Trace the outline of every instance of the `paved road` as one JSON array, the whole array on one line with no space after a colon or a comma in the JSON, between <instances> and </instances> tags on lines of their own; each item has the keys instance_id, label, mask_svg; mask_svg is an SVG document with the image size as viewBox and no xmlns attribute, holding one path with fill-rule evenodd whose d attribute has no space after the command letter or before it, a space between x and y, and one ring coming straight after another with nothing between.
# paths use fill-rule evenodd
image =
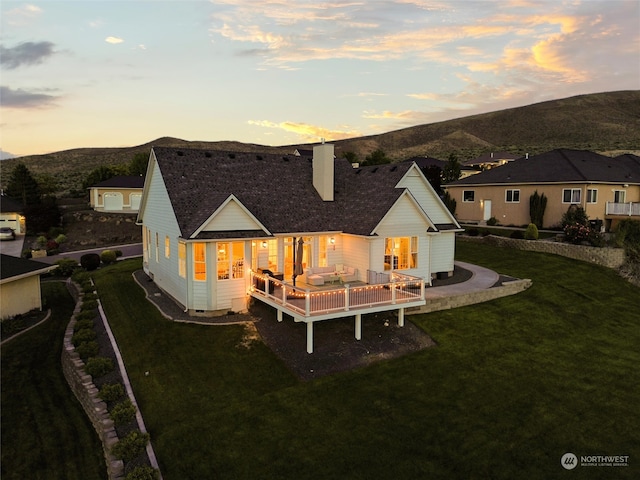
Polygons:
<instances>
[{"instance_id":1,"label":"paved road","mask_svg":"<svg viewBox=\"0 0 640 480\"><path fill-rule=\"evenodd\" d=\"M62 258L73 258L79 262L82 255L89 253L95 253L99 254L106 249L115 250L121 250L123 254L122 259L142 256L142 243L137 243L135 244L121 245L106 247L102 247L79 251L69 252L65 252L59 255L55 255L34 259L41 262L52 264L56 261Z\"/></svg>"}]
</instances>

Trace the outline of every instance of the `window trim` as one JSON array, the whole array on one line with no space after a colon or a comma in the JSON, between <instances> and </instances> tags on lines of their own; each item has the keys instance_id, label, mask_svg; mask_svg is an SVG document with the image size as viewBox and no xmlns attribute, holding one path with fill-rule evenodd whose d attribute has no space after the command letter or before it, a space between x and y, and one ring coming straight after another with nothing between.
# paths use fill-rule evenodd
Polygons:
<instances>
[{"instance_id":1,"label":"window trim","mask_svg":"<svg viewBox=\"0 0 640 480\"><path fill-rule=\"evenodd\" d=\"M418 268L419 242L419 236L404 236L402 237L386 237L384 253L385 261L389 256L389 262L384 262L384 267L385 271L404 270L409 270ZM407 240L406 245L407 252L402 251L401 245L403 244L403 240ZM387 245L390 241L391 247L389 253L387 253ZM400 261L406 254L406 265ZM398 250L396 250L396 245L398 245ZM387 264L390 267L387 269Z\"/></svg>"},{"instance_id":2,"label":"window trim","mask_svg":"<svg viewBox=\"0 0 640 480\"><path fill-rule=\"evenodd\" d=\"M520 189L506 189L505 192L505 203L520 203ZM509 200L509 193L511 193L511 200ZM513 199L517 196L517 200Z\"/></svg>"},{"instance_id":3,"label":"window trim","mask_svg":"<svg viewBox=\"0 0 640 480\"><path fill-rule=\"evenodd\" d=\"M475 190L463 190L462 193L462 199L463 203L474 203L475 201ZM469 193L471 194L471 200L468 200L466 194Z\"/></svg>"},{"instance_id":4,"label":"window trim","mask_svg":"<svg viewBox=\"0 0 640 480\"><path fill-rule=\"evenodd\" d=\"M598 202L597 198L598 196L598 189L589 188L591 189L587 189L587 196L586 203L590 204L594 204Z\"/></svg>"},{"instance_id":5,"label":"window trim","mask_svg":"<svg viewBox=\"0 0 640 480\"><path fill-rule=\"evenodd\" d=\"M562 193L562 203L565 204L571 204L580 205L582 202L582 189L578 188L563 188ZM566 201L565 198L565 192L570 192L570 201ZM578 192L578 197L577 201L573 201L574 193L574 192Z\"/></svg>"}]
</instances>

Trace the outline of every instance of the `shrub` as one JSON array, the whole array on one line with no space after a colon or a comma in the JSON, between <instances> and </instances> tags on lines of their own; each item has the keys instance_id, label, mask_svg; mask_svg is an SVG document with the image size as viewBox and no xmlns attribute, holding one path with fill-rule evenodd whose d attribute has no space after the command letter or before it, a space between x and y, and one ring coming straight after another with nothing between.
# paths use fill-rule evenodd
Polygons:
<instances>
[{"instance_id":1,"label":"shrub","mask_svg":"<svg viewBox=\"0 0 640 480\"><path fill-rule=\"evenodd\" d=\"M478 236L479 234L479 230L476 228L471 228L467 230L467 234L470 236Z\"/></svg>"},{"instance_id":2,"label":"shrub","mask_svg":"<svg viewBox=\"0 0 640 480\"><path fill-rule=\"evenodd\" d=\"M95 291L95 287L90 281L86 281L81 284L81 287L83 291L83 293L94 293Z\"/></svg>"},{"instance_id":3,"label":"shrub","mask_svg":"<svg viewBox=\"0 0 640 480\"><path fill-rule=\"evenodd\" d=\"M57 235L55 239L55 242L59 244L65 243L67 240L67 239L66 235L62 234Z\"/></svg>"},{"instance_id":4,"label":"shrub","mask_svg":"<svg viewBox=\"0 0 640 480\"><path fill-rule=\"evenodd\" d=\"M47 252L57 252L59 248L59 244L54 240L48 240L46 244L46 248Z\"/></svg>"},{"instance_id":5,"label":"shrub","mask_svg":"<svg viewBox=\"0 0 640 480\"><path fill-rule=\"evenodd\" d=\"M81 270L77 270L72 276L72 280L76 282L81 285L90 280L90 275L85 271Z\"/></svg>"},{"instance_id":6,"label":"shrub","mask_svg":"<svg viewBox=\"0 0 640 480\"><path fill-rule=\"evenodd\" d=\"M132 421L136 415L137 409L135 405L131 401L128 397L125 400L121 402L114 406L110 412L110 416L116 425L121 425L126 424Z\"/></svg>"},{"instance_id":7,"label":"shrub","mask_svg":"<svg viewBox=\"0 0 640 480\"><path fill-rule=\"evenodd\" d=\"M36 239L37 243L40 247L44 247L46 245L47 241L47 240L46 236L42 235L41 235Z\"/></svg>"},{"instance_id":8,"label":"shrub","mask_svg":"<svg viewBox=\"0 0 640 480\"><path fill-rule=\"evenodd\" d=\"M83 268L88 271L96 270L100 265L100 256L96 253L89 253L82 255L80 259L80 263Z\"/></svg>"},{"instance_id":9,"label":"shrub","mask_svg":"<svg viewBox=\"0 0 640 480\"><path fill-rule=\"evenodd\" d=\"M633 261L640 261L640 221L626 219L621 221L616 230L616 234L615 238L616 244L620 247L624 247L628 257Z\"/></svg>"},{"instance_id":10,"label":"shrub","mask_svg":"<svg viewBox=\"0 0 640 480\"><path fill-rule=\"evenodd\" d=\"M76 318L80 321L89 320L90 320L93 325L93 319L96 318L97 314L94 310L85 310L87 311L82 311L78 313Z\"/></svg>"},{"instance_id":11,"label":"shrub","mask_svg":"<svg viewBox=\"0 0 640 480\"><path fill-rule=\"evenodd\" d=\"M72 337L72 343L76 346L84 342L95 340L96 336L95 331L91 328L84 328L82 329L76 329L76 330Z\"/></svg>"},{"instance_id":12,"label":"shrub","mask_svg":"<svg viewBox=\"0 0 640 480\"><path fill-rule=\"evenodd\" d=\"M485 223L489 226L493 226L497 225L498 222L496 218L494 217L492 217Z\"/></svg>"},{"instance_id":13,"label":"shrub","mask_svg":"<svg viewBox=\"0 0 640 480\"><path fill-rule=\"evenodd\" d=\"M158 471L155 469L147 465L142 465L134 468L131 472L126 475L125 480L155 480L159 479Z\"/></svg>"},{"instance_id":14,"label":"shrub","mask_svg":"<svg viewBox=\"0 0 640 480\"><path fill-rule=\"evenodd\" d=\"M99 351L99 344L95 341L86 341L76 346L75 350L83 361L86 361L91 358L96 356Z\"/></svg>"},{"instance_id":15,"label":"shrub","mask_svg":"<svg viewBox=\"0 0 640 480\"><path fill-rule=\"evenodd\" d=\"M524 236L525 239L530 240L536 240L539 238L539 234L537 226L533 223L530 223L527 227Z\"/></svg>"},{"instance_id":16,"label":"shrub","mask_svg":"<svg viewBox=\"0 0 640 480\"><path fill-rule=\"evenodd\" d=\"M112 264L116 262L116 253L112 250L105 250L100 254L100 258L103 264L107 265Z\"/></svg>"},{"instance_id":17,"label":"shrub","mask_svg":"<svg viewBox=\"0 0 640 480\"><path fill-rule=\"evenodd\" d=\"M519 230L514 230L509 236L510 238L515 239L523 239L524 237L523 233Z\"/></svg>"},{"instance_id":18,"label":"shrub","mask_svg":"<svg viewBox=\"0 0 640 480\"><path fill-rule=\"evenodd\" d=\"M91 311L96 309L98 305L97 300L87 300L82 302L81 311Z\"/></svg>"},{"instance_id":19,"label":"shrub","mask_svg":"<svg viewBox=\"0 0 640 480\"><path fill-rule=\"evenodd\" d=\"M78 320L75 325L75 330L76 332L82 329L91 329L94 327L94 323L92 318L85 318Z\"/></svg>"},{"instance_id":20,"label":"shrub","mask_svg":"<svg viewBox=\"0 0 640 480\"><path fill-rule=\"evenodd\" d=\"M123 256L123 252L120 250L118 249L113 251L115 252L117 258L119 258Z\"/></svg>"},{"instance_id":21,"label":"shrub","mask_svg":"<svg viewBox=\"0 0 640 480\"><path fill-rule=\"evenodd\" d=\"M114 402L118 400L124 396L125 392L123 385L119 383L114 384L104 384L97 395L104 401L108 403Z\"/></svg>"},{"instance_id":22,"label":"shrub","mask_svg":"<svg viewBox=\"0 0 640 480\"><path fill-rule=\"evenodd\" d=\"M33 258L32 257L32 251L30 248L26 248L22 250L21 257L27 259Z\"/></svg>"},{"instance_id":23,"label":"shrub","mask_svg":"<svg viewBox=\"0 0 640 480\"><path fill-rule=\"evenodd\" d=\"M112 361L110 358L102 357L93 357L88 360L86 364L85 369L86 373L90 375L94 378L98 378L114 370L114 366Z\"/></svg>"},{"instance_id":24,"label":"shrub","mask_svg":"<svg viewBox=\"0 0 640 480\"><path fill-rule=\"evenodd\" d=\"M66 277L70 277L74 272L78 265L77 261L73 259L67 258L63 258L54 262L59 268L55 271L60 275Z\"/></svg>"},{"instance_id":25,"label":"shrub","mask_svg":"<svg viewBox=\"0 0 640 480\"><path fill-rule=\"evenodd\" d=\"M118 458L120 458L126 462L133 460L144 451L149 440L149 434L136 431L132 431L128 435L117 442L111 449L111 453Z\"/></svg>"}]
</instances>

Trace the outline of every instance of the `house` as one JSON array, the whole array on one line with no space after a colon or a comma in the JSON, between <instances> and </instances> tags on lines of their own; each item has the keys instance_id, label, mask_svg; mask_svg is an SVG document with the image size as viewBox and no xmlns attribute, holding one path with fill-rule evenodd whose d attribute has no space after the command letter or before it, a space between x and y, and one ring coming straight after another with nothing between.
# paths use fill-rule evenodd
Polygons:
<instances>
[{"instance_id":1,"label":"house","mask_svg":"<svg viewBox=\"0 0 640 480\"><path fill-rule=\"evenodd\" d=\"M333 144L314 146L312 159L290 155L263 155L154 147L151 151L138 221L143 228L143 269L157 285L193 315L209 315L245 310L250 297L276 307L279 320L285 312L312 330L313 321L355 315L358 322L362 313L398 309L400 323L405 308L424 304L424 289L434 275L449 275L454 269L455 232L462 230L414 163L383 165L354 169L346 159L335 159ZM315 274L308 269L325 266L333 275L314 279L320 286L299 282ZM373 294L373 285L379 294L377 299L365 298L364 286ZM347 271L352 276L345 282Z\"/></svg>"},{"instance_id":2,"label":"house","mask_svg":"<svg viewBox=\"0 0 640 480\"><path fill-rule=\"evenodd\" d=\"M140 176L117 176L89 187L90 197L90 206L96 211L128 213L137 213L140 205L144 183L144 177Z\"/></svg>"},{"instance_id":3,"label":"house","mask_svg":"<svg viewBox=\"0 0 640 480\"><path fill-rule=\"evenodd\" d=\"M40 283L40 276L58 267L57 266L31 260L0 254L0 320L23 314L35 309L42 310L42 305Z\"/></svg>"},{"instance_id":4,"label":"house","mask_svg":"<svg viewBox=\"0 0 640 480\"><path fill-rule=\"evenodd\" d=\"M440 170L440 174L442 177L442 172L446 166L447 162L442 160L430 157L413 157L405 161L410 162L414 162L424 172L427 170L432 168ZM480 171L468 166L462 165L460 166L461 174L461 178L478 173Z\"/></svg>"},{"instance_id":5,"label":"house","mask_svg":"<svg viewBox=\"0 0 640 480\"><path fill-rule=\"evenodd\" d=\"M13 229L16 234L24 234L26 230L25 219L23 215L23 207L20 203L13 199L4 195L0 195L0 227L8 227Z\"/></svg>"},{"instance_id":6,"label":"house","mask_svg":"<svg viewBox=\"0 0 640 480\"><path fill-rule=\"evenodd\" d=\"M463 167L470 168L476 171L482 171L487 170L504 165L521 157L521 155L518 155L507 152L489 152L478 157L461 163Z\"/></svg>"},{"instance_id":7,"label":"house","mask_svg":"<svg viewBox=\"0 0 640 480\"><path fill-rule=\"evenodd\" d=\"M624 155L614 158L587 151L564 149L557 149L542 154L518 159L502 166L448 184L444 187L457 202L456 216L463 223L482 223L493 217L502 225L527 225L530 221L529 200L535 191L548 197L542 227L559 227L563 215L572 204L581 206L591 220L601 220L606 230L614 230L616 223L625 218L640 219L640 157L633 155Z\"/></svg>"}]
</instances>

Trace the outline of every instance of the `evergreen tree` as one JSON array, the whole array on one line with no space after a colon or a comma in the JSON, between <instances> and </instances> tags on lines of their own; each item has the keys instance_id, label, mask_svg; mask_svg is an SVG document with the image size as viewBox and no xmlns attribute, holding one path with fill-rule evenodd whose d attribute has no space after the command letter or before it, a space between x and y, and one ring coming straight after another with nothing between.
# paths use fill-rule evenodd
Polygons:
<instances>
[{"instance_id":1,"label":"evergreen tree","mask_svg":"<svg viewBox=\"0 0 640 480\"><path fill-rule=\"evenodd\" d=\"M146 173L147 166L149 159L149 154L143 153L139 153L134 156L132 160L128 166L128 174L134 176L144 176Z\"/></svg>"},{"instance_id":2,"label":"evergreen tree","mask_svg":"<svg viewBox=\"0 0 640 480\"><path fill-rule=\"evenodd\" d=\"M540 196L536 190L530 198L530 214L531 222L539 229L543 227L543 219L547 203L547 198L543 192Z\"/></svg>"},{"instance_id":3,"label":"evergreen tree","mask_svg":"<svg viewBox=\"0 0 640 480\"><path fill-rule=\"evenodd\" d=\"M365 161L363 163L364 166L376 165L385 164L391 163L391 159L387 157L386 153L381 149L377 149L369 155L365 157Z\"/></svg>"},{"instance_id":4,"label":"evergreen tree","mask_svg":"<svg viewBox=\"0 0 640 480\"><path fill-rule=\"evenodd\" d=\"M29 170L24 163L19 163L13 170L7 184L6 195L22 203L23 206L36 205L40 203L41 199L40 189L37 182L34 178Z\"/></svg>"},{"instance_id":5,"label":"evergreen tree","mask_svg":"<svg viewBox=\"0 0 640 480\"><path fill-rule=\"evenodd\" d=\"M443 183L446 184L453 182L459 179L461 175L461 165L456 154L451 152L443 169Z\"/></svg>"}]
</instances>

